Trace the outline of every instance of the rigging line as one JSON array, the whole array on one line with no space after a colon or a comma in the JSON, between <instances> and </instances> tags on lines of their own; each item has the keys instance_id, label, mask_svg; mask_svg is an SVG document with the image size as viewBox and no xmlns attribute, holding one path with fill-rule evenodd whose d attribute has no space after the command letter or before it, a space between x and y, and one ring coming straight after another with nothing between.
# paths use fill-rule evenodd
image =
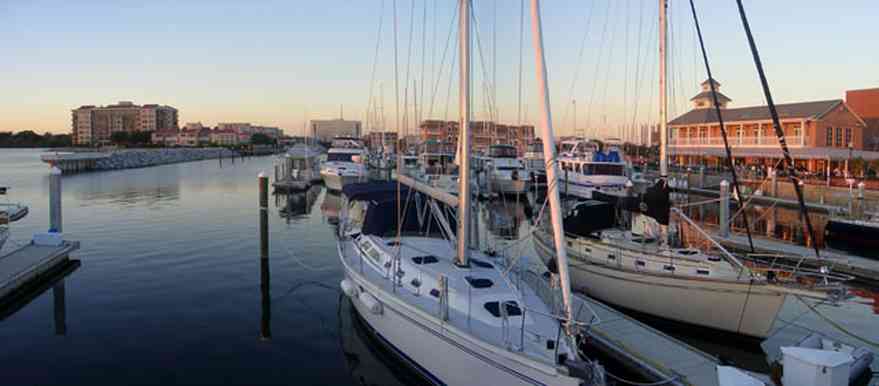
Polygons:
<instances>
[{"instance_id":1,"label":"rigging line","mask_svg":"<svg viewBox=\"0 0 879 386\"><path fill-rule=\"evenodd\" d=\"M815 251L816 258L820 258L820 253L815 238L814 230L808 212L805 202L802 190L799 184L800 179L797 174L797 172L789 151L776 107L773 101L771 93L755 41L752 34L743 5L741 0L737 0L737 3L740 15L754 61L756 67L760 78L762 87L771 116L777 137L783 153L788 174L790 177L797 196L800 208L801 214L807 226L810 240Z\"/></svg>"},{"instance_id":2,"label":"rigging line","mask_svg":"<svg viewBox=\"0 0 879 386\"><path fill-rule=\"evenodd\" d=\"M458 17L458 5L456 2L455 12L453 13L449 28L449 32L446 40L446 44L442 54L440 63L439 64L439 76L437 76L433 87L430 104L429 115L433 117L433 110L440 82L442 78L443 69L449 46L452 40L452 34L455 28L453 28ZM457 50L453 50L453 56L451 60L452 66L449 72L450 82L453 75L455 59ZM457 34L455 37L455 41L457 44ZM447 116L447 109L446 111L446 118Z\"/></svg>"},{"instance_id":3,"label":"rigging line","mask_svg":"<svg viewBox=\"0 0 879 386\"><path fill-rule=\"evenodd\" d=\"M497 27L497 0L493 0L493 9L492 32L492 100L495 102L494 107L494 120L499 121L497 102Z\"/></svg>"},{"instance_id":4,"label":"rigging line","mask_svg":"<svg viewBox=\"0 0 879 386\"><path fill-rule=\"evenodd\" d=\"M517 87L517 125L522 125L522 99L523 87L522 83L523 71L523 58L524 36L524 32L525 0L520 0L519 43L518 74Z\"/></svg>"},{"instance_id":5,"label":"rigging line","mask_svg":"<svg viewBox=\"0 0 879 386\"><path fill-rule=\"evenodd\" d=\"M489 78L487 73L488 69L486 65L481 42L479 23L475 10L472 15L474 25L475 37L482 75L483 95L483 103L487 105L487 111L489 116L489 120L493 120L492 107L496 104L492 99L492 86L490 85Z\"/></svg>"},{"instance_id":6,"label":"rigging line","mask_svg":"<svg viewBox=\"0 0 879 386\"><path fill-rule=\"evenodd\" d=\"M426 35L427 15L427 3L424 2L422 24L422 31L421 36L422 40L421 59L421 66L420 87L417 108L416 121L416 125L420 125L422 119L423 111L422 105L424 102L424 85L426 62L426 49L427 39Z\"/></svg>"},{"instance_id":7,"label":"rigging line","mask_svg":"<svg viewBox=\"0 0 879 386\"><path fill-rule=\"evenodd\" d=\"M374 57L372 66L370 83L369 90L369 96L367 106L367 116L369 113L370 107L375 103L374 98L374 88L378 58L380 49L381 35L383 23L384 10L385 0L381 0L380 11L376 43ZM369 124L369 119L367 119L367 124ZM372 129L374 129L374 121Z\"/></svg>"},{"instance_id":8,"label":"rigging line","mask_svg":"<svg viewBox=\"0 0 879 386\"><path fill-rule=\"evenodd\" d=\"M586 123L586 130L589 130L591 125L591 112L595 97L595 91L598 80L598 74L600 70L600 65L604 50L604 46L610 14L611 7L614 2L606 2L607 6L605 16L604 25L602 29L601 39L599 41L598 55L593 73L593 86L591 89L589 103L587 104Z\"/></svg>"},{"instance_id":9,"label":"rigging line","mask_svg":"<svg viewBox=\"0 0 879 386\"><path fill-rule=\"evenodd\" d=\"M593 11L595 2L590 2L590 6L587 14L585 26L578 53L578 57L574 71L574 75L569 90L569 95L568 100L573 100L575 88L579 78L579 75L585 50L585 46L588 39ZM565 103L566 107L561 121L564 122L568 120L568 113L571 109L571 105ZM576 109L574 109L574 114L576 115ZM520 50L520 56L521 54L521 48Z\"/></svg>"},{"instance_id":10,"label":"rigging line","mask_svg":"<svg viewBox=\"0 0 879 386\"><path fill-rule=\"evenodd\" d=\"M628 114L628 81L629 75L628 71L629 67L629 46L630 14L629 10L630 8L630 4L629 0L626 0L624 5L625 19L625 31L624 54L623 56L624 60L624 76L623 99L623 141L625 142L629 134L625 126L625 118Z\"/></svg>"},{"instance_id":11,"label":"rigging line","mask_svg":"<svg viewBox=\"0 0 879 386\"><path fill-rule=\"evenodd\" d=\"M602 118L603 116L601 131L606 134L608 128L607 125L607 114L608 102L607 95L611 76L610 76L613 64L616 38L617 34L616 33L612 33L609 47L608 58L605 68L604 85L602 93Z\"/></svg>"},{"instance_id":12,"label":"rigging line","mask_svg":"<svg viewBox=\"0 0 879 386\"><path fill-rule=\"evenodd\" d=\"M639 102L639 88L640 68L642 48L643 16L643 7L639 7L639 24L637 36L638 45L636 51L635 76L633 87L633 111L631 125L634 129L636 123L636 119Z\"/></svg>"},{"instance_id":13,"label":"rigging line","mask_svg":"<svg viewBox=\"0 0 879 386\"><path fill-rule=\"evenodd\" d=\"M458 61L457 53L458 55L458 50L453 50L451 61L451 65L449 73L448 84L446 91L446 102L444 114L444 120L447 121L449 120L449 113L450 101L452 93L452 87L454 76L456 73L456 64ZM458 44L459 39L456 33L455 40L455 46L459 45ZM460 134L460 127L459 132Z\"/></svg>"},{"instance_id":14,"label":"rigging line","mask_svg":"<svg viewBox=\"0 0 879 386\"><path fill-rule=\"evenodd\" d=\"M410 10L410 24L408 41L406 69L406 75L404 84L403 119L404 138L407 133L408 135L409 123L409 105L408 101L409 91L409 84L411 72L412 46L414 39L415 6L415 2L412 0Z\"/></svg>"},{"instance_id":15,"label":"rigging line","mask_svg":"<svg viewBox=\"0 0 879 386\"><path fill-rule=\"evenodd\" d=\"M394 77L395 99L395 124L398 135L398 139L402 137L401 134L399 110L400 108L399 72L398 61L398 28L397 5L396 0L393 0L393 12L394 26L393 30L394 50ZM397 214L400 215L401 183L399 178L397 181ZM401 227L401 222L398 217L397 226L397 242L400 243L402 230ZM400 153L401 141L397 140L397 151Z\"/></svg>"},{"instance_id":16,"label":"rigging line","mask_svg":"<svg viewBox=\"0 0 879 386\"><path fill-rule=\"evenodd\" d=\"M693 18L708 79L709 86L711 91L714 107L714 111L717 117L725 150L727 162L727 166L732 174L733 186L736 195L735 200L742 206L745 200L741 191L731 149L729 145L728 137L722 114L722 111L716 89L701 29L695 6L694 0L689 0ZM743 219L747 234L749 246L751 253L755 253L747 212L743 212Z\"/></svg>"}]
</instances>

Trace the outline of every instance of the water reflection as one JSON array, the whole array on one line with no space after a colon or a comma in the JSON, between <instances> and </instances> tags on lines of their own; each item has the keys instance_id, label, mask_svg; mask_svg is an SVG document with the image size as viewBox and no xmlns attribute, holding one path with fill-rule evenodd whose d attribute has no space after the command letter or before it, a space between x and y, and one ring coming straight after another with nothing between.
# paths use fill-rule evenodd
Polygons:
<instances>
[{"instance_id":1,"label":"water reflection","mask_svg":"<svg viewBox=\"0 0 879 386\"><path fill-rule=\"evenodd\" d=\"M387 386L402 385L423 385L427 382L404 363L380 341L367 324L359 317L350 301L344 294L340 294L339 300L338 323L338 332L341 348L350 376L360 385L383 385Z\"/></svg>"},{"instance_id":2,"label":"water reflection","mask_svg":"<svg viewBox=\"0 0 879 386\"><path fill-rule=\"evenodd\" d=\"M328 190L325 190L325 195L321 207L321 211L327 222L333 225L338 224L342 200L341 193Z\"/></svg>"},{"instance_id":3,"label":"water reflection","mask_svg":"<svg viewBox=\"0 0 879 386\"><path fill-rule=\"evenodd\" d=\"M279 215L283 218L287 219L288 224L290 220L307 216L311 213L315 203L318 199L322 188L320 185L314 185L304 192L298 192L290 194L276 194L276 204L279 208Z\"/></svg>"},{"instance_id":4,"label":"water reflection","mask_svg":"<svg viewBox=\"0 0 879 386\"><path fill-rule=\"evenodd\" d=\"M140 170L136 173L126 170L66 176L64 180L65 190L73 192L74 197L81 202L83 206L111 204L112 205L128 205L139 204L154 205L166 202L179 200L181 179L179 168L175 165L166 165L158 168ZM48 181L48 177L44 178Z\"/></svg>"},{"instance_id":5,"label":"water reflection","mask_svg":"<svg viewBox=\"0 0 879 386\"><path fill-rule=\"evenodd\" d=\"M63 336L67 334L66 314L66 283L65 279L80 267L81 263L79 260L67 260L47 276L38 283L22 289L20 293L0 304L0 322L12 316L27 306L47 292L51 287L53 296L53 308L54 330L55 334Z\"/></svg>"},{"instance_id":6,"label":"water reflection","mask_svg":"<svg viewBox=\"0 0 879 386\"><path fill-rule=\"evenodd\" d=\"M519 237L521 226L526 217L526 207L528 204L528 200L511 200L499 198L483 203L481 209L485 226L491 235L503 240L513 240Z\"/></svg>"}]
</instances>

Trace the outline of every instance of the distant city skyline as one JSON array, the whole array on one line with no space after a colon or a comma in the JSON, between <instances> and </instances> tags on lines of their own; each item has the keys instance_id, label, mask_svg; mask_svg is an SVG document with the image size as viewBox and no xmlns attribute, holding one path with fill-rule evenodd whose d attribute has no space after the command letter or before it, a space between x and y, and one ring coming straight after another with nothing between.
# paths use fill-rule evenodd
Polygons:
<instances>
[{"instance_id":1,"label":"distant city skyline","mask_svg":"<svg viewBox=\"0 0 879 386\"><path fill-rule=\"evenodd\" d=\"M0 65L0 131L34 130L38 132L69 133L71 111L84 104L106 105L124 101L176 106L180 124L197 121L213 127L218 122L254 122L283 128L288 135L302 135L307 120L337 118L343 105L345 118L363 121L365 134L377 125L366 115L371 92L375 101L372 111L383 108L387 131L396 129L391 1L328 0L323 2L241 1L211 1L118 3L103 1L61 2L50 1L10 2L0 6L0 47L4 58ZM544 29L556 134L572 135L575 121L578 128L606 126L597 136L615 135L617 126L656 121L656 0L581 1L551 0L543 2ZM745 0L745 4L777 103L844 98L846 90L879 87L879 52L874 49L879 30L875 0L848 0L844 2ZM491 119L505 123L535 123L537 110L528 9L525 13L521 111L518 107L520 0L476 0L473 67L474 119ZM443 67L439 67L452 27L455 2L397 1L400 103L406 98L403 85L415 83L424 119L456 119L457 82L449 78L454 47L449 47ZM715 77L722 83L731 108L764 104L734 1L696 1ZM687 111L706 74L697 55L688 1L670 0L671 118ZM417 132L414 114L400 112L399 122L408 117L408 134ZM371 77L377 39L380 45L375 78ZM496 95L496 118L485 101ZM412 55L408 55L410 26L413 32ZM494 93L486 84L497 79ZM381 38L376 35L382 15Z\"/></svg>"}]
</instances>

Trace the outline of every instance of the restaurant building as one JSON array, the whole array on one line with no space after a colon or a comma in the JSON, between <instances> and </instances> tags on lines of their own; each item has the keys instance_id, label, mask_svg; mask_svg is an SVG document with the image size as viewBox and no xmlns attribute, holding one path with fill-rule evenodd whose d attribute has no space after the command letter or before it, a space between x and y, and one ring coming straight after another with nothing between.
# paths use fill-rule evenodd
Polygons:
<instances>
[{"instance_id":1,"label":"restaurant building","mask_svg":"<svg viewBox=\"0 0 879 386\"><path fill-rule=\"evenodd\" d=\"M875 133L858 113L844 99L827 100L777 104L776 107L787 144L797 167L815 174L829 174L843 169L848 159L860 157L868 161L879 159L879 152L874 151L876 138ZM722 167L725 151L716 111L713 107L710 85L706 79L700 93L692 98L693 109L669 122L669 148L670 160L680 166L690 166L701 165ZM728 107L732 100L720 92L720 83L711 80L715 85L724 123L735 164L739 166L775 166L783 156L768 107L758 106L735 108ZM879 98L879 93L865 96Z\"/></svg>"}]
</instances>

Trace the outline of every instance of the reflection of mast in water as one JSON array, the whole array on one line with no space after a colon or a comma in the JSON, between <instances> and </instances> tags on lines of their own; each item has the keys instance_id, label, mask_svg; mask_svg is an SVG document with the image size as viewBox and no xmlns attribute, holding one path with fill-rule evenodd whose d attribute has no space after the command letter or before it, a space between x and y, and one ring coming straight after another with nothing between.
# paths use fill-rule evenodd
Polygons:
<instances>
[{"instance_id":1,"label":"reflection of mast in water","mask_svg":"<svg viewBox=\"0 0 879 386\"><path fill-rule=\"evenodd\" d=\"M270 275L269 260L266 258L260 258L260 281L261 303L261 314L260 335L261 339L266 340L271 339L271 305L270 282Z\"/></svg>"},{"instance_id":2,"label":"reflection of mast in water","mask_svg":"<svg viewBox=\"0 0 879 386\"><path fill-rule=\"evenodd\" d=\"M360 385L383 385L390 386L413 385L422 385L427 382L387 348L353 310L350 300L340 293L338 315L338 334L343 355L351 377Z\"/></svg>"}]
</instances>

